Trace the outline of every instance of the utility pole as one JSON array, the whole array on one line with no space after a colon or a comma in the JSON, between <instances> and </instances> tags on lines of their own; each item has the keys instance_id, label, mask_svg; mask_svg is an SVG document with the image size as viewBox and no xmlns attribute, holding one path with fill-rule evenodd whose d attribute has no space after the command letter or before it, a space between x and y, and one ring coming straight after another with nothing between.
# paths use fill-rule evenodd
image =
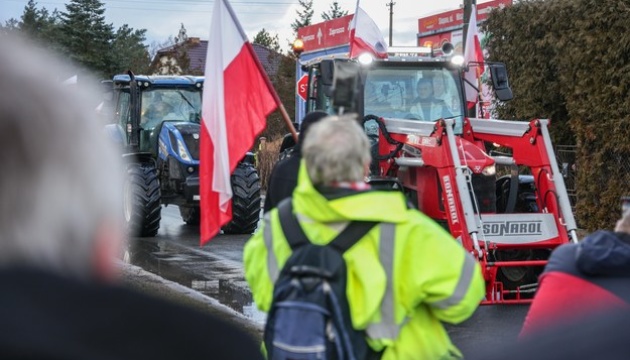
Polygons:
<instances>
[{"instance_id":1,"label":"utility pole","mask_svg":"<svg viewBox=\"0 0 630 360\"><path fill-rule=\"evenodd\" d=\"M396 3L391 0L390 1L387 5L386 3L386 7L388 7L390 11L389 18L389 46L392 46L393 26L393 7Z\"/></svg>"}]
</instances>

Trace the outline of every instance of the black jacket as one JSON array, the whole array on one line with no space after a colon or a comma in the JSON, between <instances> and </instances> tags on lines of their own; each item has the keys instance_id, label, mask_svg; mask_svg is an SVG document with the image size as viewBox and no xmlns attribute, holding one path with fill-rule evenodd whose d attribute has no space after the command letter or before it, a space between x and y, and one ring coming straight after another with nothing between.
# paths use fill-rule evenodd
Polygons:
<instances>
[{"instance_id":1,"label":"black jacket","mask_svg":"<svg viewBox=\"0 0 630 360\"><path fill-rule=\"evenodd\" d=\"M94 359L262 359L259 346L247 335L233 325L202 312L124 288L101 284L85 283L36 270L16 268L0 270L0 282L2 286L0 297L0 358L27 359Z\"/></svg>"},{"instance_id":2,"label":"black jacket","mask_svg":"<svg viewBox=\"0 0 630 360\"><path fill-rule=\"evenodd\" d=\"M293 191L297 185L298 172L300 164L302 158L299 146L295 146L293 151L290 157L282 159L275 164L270 175L264 202L264 213L276 207L281 200L292 195Z\"/></svg>"}]
</instances>

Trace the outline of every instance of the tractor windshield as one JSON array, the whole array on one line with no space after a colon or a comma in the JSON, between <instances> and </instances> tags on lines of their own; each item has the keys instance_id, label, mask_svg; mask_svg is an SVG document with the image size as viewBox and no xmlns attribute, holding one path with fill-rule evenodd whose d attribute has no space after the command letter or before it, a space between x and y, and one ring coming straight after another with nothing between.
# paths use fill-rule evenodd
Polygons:
<instances>
[{"instance_id":1,"label":"tractor windshield","mask_svg":"<svg viewBox=\"0 0 630 360\"><path fill-rule=\"evenodd\" d=\"M442 118L456 118L455 132L460 132L464 111L464 103L462 99L456 72L442 67L392 67L373 68L366 73L364 92L364 115L372 114L387 118L401 118L422 121L435 121Z\"/></svg>"},{"instance_id":2,"label":"tractor windshield","mask_svg":"<svg viewBox=\"0 0 630 360\"><path fill-rule=\"evenodd\" d=\"M199 122L201 110L201 91L193 89L165 88L156 88L142 93L142 100L141 125L144 130L153 130L156 126L165 121L174 121Z\"/></svg>"}]
</instances>

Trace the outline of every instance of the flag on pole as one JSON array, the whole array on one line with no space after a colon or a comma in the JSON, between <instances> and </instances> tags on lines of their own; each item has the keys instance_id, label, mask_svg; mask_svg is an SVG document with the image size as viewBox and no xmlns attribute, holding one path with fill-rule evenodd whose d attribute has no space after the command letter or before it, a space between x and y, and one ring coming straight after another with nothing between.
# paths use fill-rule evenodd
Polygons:
<instances>
[{"instance_id":1,"label":"flag on pole","mask_svg":"<svg viewBox=\"0 0 630 360\"><path fill-rule=\"evenodd\" d=\"M465 84L467 105L470 109L477 103L479 94L479 81L484 69L484 62L483 53L481 47L476 18L477 9L475 5L472 5L471 13L468 26L464 51L465 63L468 67L468 69L465 73Z\"/></svg>"},{"instance_id":2,"label":"flag on pole","mask_svg":"<svg viewBox=\"0 0 630 360\"><path fill-rule=\"evenodd\" d=\"M279 106L279 99L231 7L227 0L216 0L213 12L206 60L204 90L202 104L202 122L200 140L200 173L201 245L205 244L220 231L221 227L229 222L232 217L231 199L232 195L230 175L247 151L251 149L257 135L266 127L266 117Z\"/></svg>"},{"instance_id":3,"label":"flag on pole","mask_svg":"<svg viewBox=\"0 0 630 360\"><path fill-rule=\"evenodd\" d=\"M379 58L387 58L387 45L379 28L373 20L360 6L358 0L355 13L350 26L350 52L349 57L354 58L365 52L369 52Z\"/></svg>"}]
</instances>

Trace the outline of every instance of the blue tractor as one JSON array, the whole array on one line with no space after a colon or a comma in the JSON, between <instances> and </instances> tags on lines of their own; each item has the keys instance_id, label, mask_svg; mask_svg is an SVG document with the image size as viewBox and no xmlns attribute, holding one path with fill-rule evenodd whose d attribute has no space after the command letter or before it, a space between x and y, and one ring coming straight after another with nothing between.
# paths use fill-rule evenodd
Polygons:
<instances>
[{"instance_id":1,"label":"blue tractor","mask_svg":"<svg viewBox=\"0 0 630 360\"><path fill-rule=\"evenodd\" d=\"M161 205L177 205L183 221L191 225L198 225L200 221L199 166L199 149L201 104L204 78L196 76L135 76L130 72L124 75L116 75L111 83L113 88L112 111L115 119L107 128L111 138L121 144L126 162L126 180L124 190L124 216L129 234L133 236L156 236L161 218ZM260 211L260 180L254 165L254 156L249 152L239 164L231 176L233 195L233 220L222 228L224 233L239 234L252 233L257 227Z\"/></svg>"}]
</instances>

